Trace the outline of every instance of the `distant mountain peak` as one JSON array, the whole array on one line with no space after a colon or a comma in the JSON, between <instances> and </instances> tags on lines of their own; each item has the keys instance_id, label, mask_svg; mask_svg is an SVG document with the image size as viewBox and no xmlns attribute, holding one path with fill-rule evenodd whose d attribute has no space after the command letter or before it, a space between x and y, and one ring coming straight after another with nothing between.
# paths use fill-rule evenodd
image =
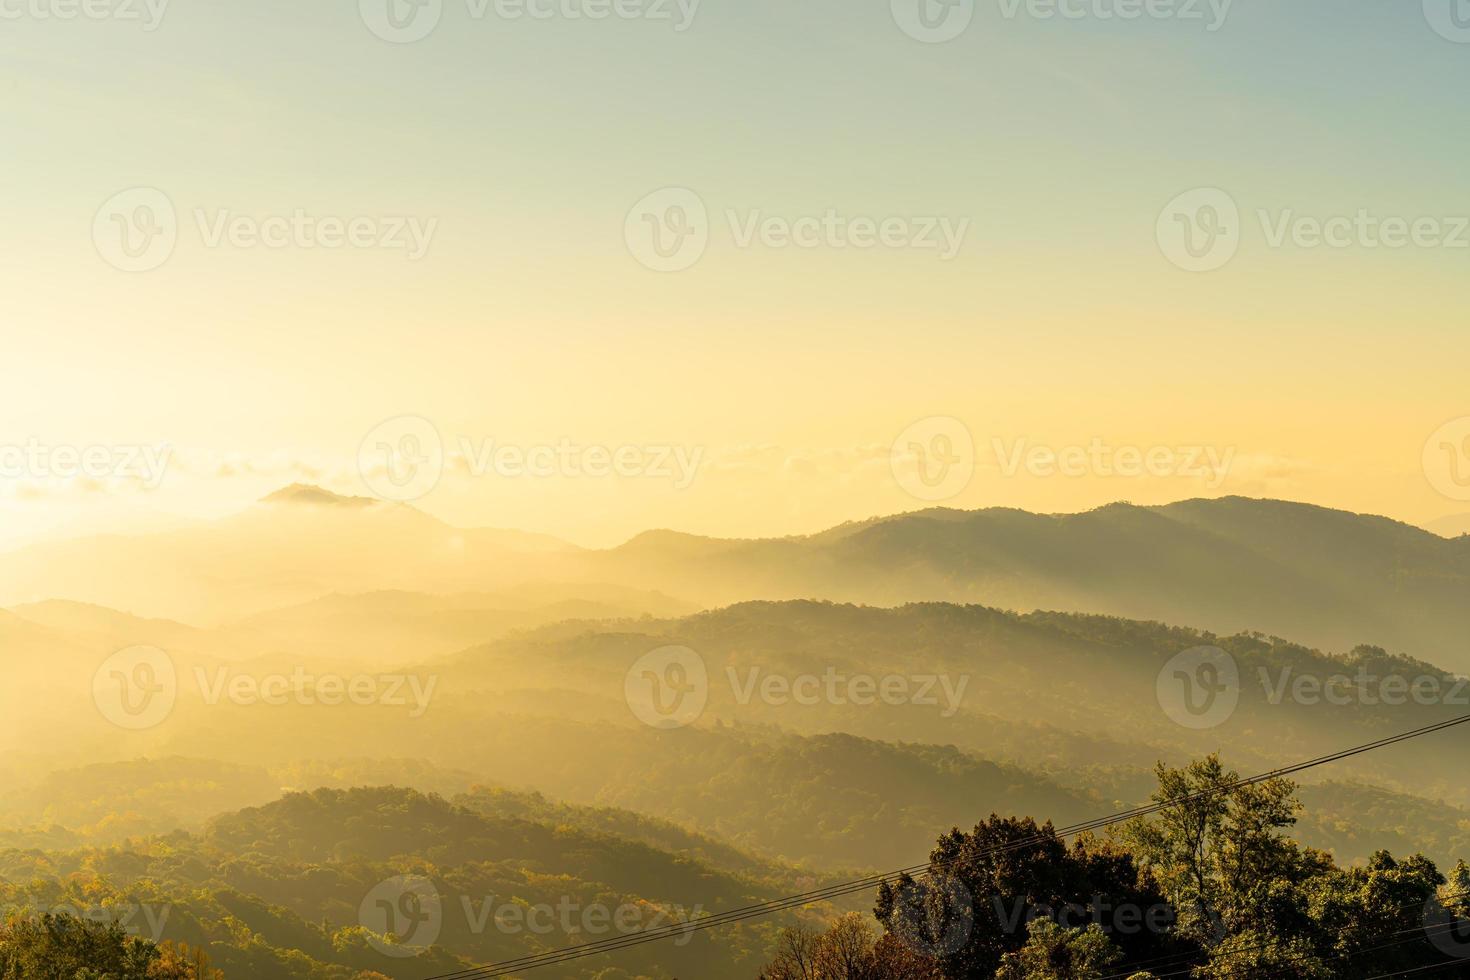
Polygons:
<instances>
[{"instance_id":1,"label":"distant mountain peak","mask_svg":"<svg viewBox=\"0 0 1470 980\"><path fill-rule=\"evenodd\" d=\"M297 483L276 491L261 499L260 503L273 504L306 504L318 506L333 506L358 508L371 506L377 503L373 498L340 495L315 485L310 484Z\"/></svg>"}]
</instances>

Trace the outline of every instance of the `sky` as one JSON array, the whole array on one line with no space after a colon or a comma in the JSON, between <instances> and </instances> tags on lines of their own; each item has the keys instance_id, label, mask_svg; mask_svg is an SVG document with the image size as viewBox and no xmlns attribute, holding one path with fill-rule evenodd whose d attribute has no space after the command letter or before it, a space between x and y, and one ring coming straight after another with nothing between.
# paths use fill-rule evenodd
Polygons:
<instances>
[{"instance_id":1,"label":"sky","mask_svg":"<svg viewBox=\"0 0 1470 980\"><path fill-rule=\"evenodd\" d=\"M366 0L294 5L276 0L0 0L0 304L0 547L47 535L139 530L225 515L293 481L403 500L456 524L525 528L606 546L652 526L731 536L782 535L934 504L1064 511L1232 493L1290 498L1421 522L1470 511L1470 324L1467 319L1470 10L1459 0L1376 3L1077 0L770 0Z\"/></svg>"}]
</instances>

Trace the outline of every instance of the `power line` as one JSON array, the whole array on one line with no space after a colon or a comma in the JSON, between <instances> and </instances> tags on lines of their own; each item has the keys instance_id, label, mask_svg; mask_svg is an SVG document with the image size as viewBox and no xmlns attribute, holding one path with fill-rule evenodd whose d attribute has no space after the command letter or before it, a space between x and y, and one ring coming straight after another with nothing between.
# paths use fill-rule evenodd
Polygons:
<instances>
[{"instance_id":1,"label":"power line","mask_svg":"<svg viewBox=\"0 0 1470 980\"><path fill-rule=\"evenodd\" d=\"M1386 934L1387 938L1413 933L1409 938L1349 952L1321 957L1324 962L1339 963L1353 960L1369 954L1429 940L1457 928L1457 922L1432 926L1419 926ZM1233 970L1225 975L1229 978L1246 978L1254 976L1270 976L1272 971L1286 965L1304 962L1317 956L1315 950L1285 958L1280 963L1261 968L1243 968L1245 972ZM1191 964L1168 972L1152 974L1156 980L1187 976L1195 969L1197 964ZM1253 947L1243 947L1236 953L1269 948L1281 944L1282 940Z\"/></svg>"},{"instance_id":2,"label":"power line","mask_svg":"<svg viewBox=\"0 0 1470 980\"><path fill-rule=\"evenodd\" d=\"M1440 969L1461 964L1470 963L1470 958L1460 958L1436 964L1431 964L1408 970L1396 970L1366 978L1366 980L1384 980L1391 977L1396 978L1425 972L1429 970Z\"/></svg>"},{"instance_id":3,"label":"power line","mask_svg":"<svg viewBox=\"0 0 1470 980\"><path fill-rule=\"evenodd\" d=\"M1396 941L1324 958L1326 962L1338 963L1352 960L1373 953L1431 940L1457 928L1458 923L1448 923L1435 926L1423 926L1388 934L1390 936L1423 932L1423 936L1415 935ZM1303 962L1312 957L1313 953L1306 953L1285 959L1281 965ZM1406 972L1418 972L1422 969L1445 966L1463 961L1459 959L1452 959ZM1404 972L1395 970L1381 976L1397 976ZM1240 974L1230 973L1230 977L1240 976L1247 977L1252 974ZM1165 974L1157 980L1162 980L1172 974ZM1275 966L1267 969L1274 970Z\"/></svg>"},{"instance_id":4,"label":"power line","mask_svg":"<svg viewBox=\"0 0 1470 980\"><path fill-rule=\"evenodd\" d=\"M1198 953L1191 951L1167 955L1123 965L1115 972L1106 974L1096 980L1119 980L1142 970L1173 969L1196 957ZM1284 940L1278 938L1264 943L1233 948L1221 951L1221 957L1235 957L1244 953L1270 949L1282 944ZM1421 925L1386 934L1378 939L1424 931L1427 935L1435 929L1441 929L1446 926L1455 927L1458 923L1449 923L1438 926ZM1470 897L1470 891L1437 895L1439 901ZM1408 903L1393 907L1389 911L1400 912L1426 903ZM1358 953L1340 954L1333 958L1352 957ZM1161 977L1180 975L1175 973L1165 973ZM1341 929L1336 932L1340 937L1347 929ZM1194 969L1192 962L1187 969Z\"/></svg>"},{"instance_id":5,"label":"power line","mask_svg":"<svg viewBox=\"0 0 1470 980\"><path fill-rule=\"evenodd\" d=\"M428 980L478 980L565 962L733 923L872 888L891 877L903 874L922 875L934 869L935 865L919 865L782 899L734 910L686 923L510 960L433 977ZM1307 769L1469 722L1469 715L1392 736L1315 759L1248 778L1215 789L1199 791L1181 798L1144 806L1056 831L1051 835L1041 834L984 852L994 854L1035 846L1056 837L1063 838L1108 826L1141 816Z\"/></svg>"},{"instance_id":6,"label":"power line","mask_svg":"<svg viewBox=\"0 0 1470 980\"><path fill-rule=\"evenodd\" d=\"M865 890L902 875L919 877L944 868L944 863L931 862L842 883L677 924L471 968L433 976L425 980L484 980L621 950L703 930L720 927ZM1005 853L1104 828L1150 814L1331 763L1470 722L1470 715L1466 715L1367 743L1175 799L1157 802L1020 840L981 852L987 855Z\"/></svg>"}]
</instances>

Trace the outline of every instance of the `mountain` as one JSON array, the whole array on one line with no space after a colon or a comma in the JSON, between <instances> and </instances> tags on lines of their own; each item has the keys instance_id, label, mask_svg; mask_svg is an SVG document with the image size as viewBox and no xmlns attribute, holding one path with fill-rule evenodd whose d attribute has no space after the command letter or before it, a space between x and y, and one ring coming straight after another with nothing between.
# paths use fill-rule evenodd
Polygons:
<instances>
[{"instance_id":1,"label":"mountain","mask_svg":"<svg viewBox=\"0 0 1470 980\"><path fill-rule=\"evenodd\" d=\"M261 503L271 505L280 504L325 506L359 508L374 506L377 502L372 498L340 495L314 485L297 483L287 486L262 498Z\"/></svg>"},{"instance_id":2,"label":"mountain","mask_svg":"<svg viewBox=\"0 0 1470 980\"><path fill-rule=\"evenodd\" d=\"M212 625L337 592L367 592L398 589L437 592L476 590L556 578L557 558L575 549L554 538L517 531L454 528L410 506L342 497L299 484L274 493L245 511L219 521L158 534L91 537L35 544L0 557L0 606L62 598L202 625Z\"/></svg>"},{"instance_id":3,"label":"mountain","mask_svg":"<svg viewBox=\"0 0 1470 980\"><path fill-rule=\"evenodd\" d=\"M0 902L14 912L72 908L99 914L125 909L129 929L203 949L230 980L346 980L379 976L403 980L461 972L470 966L547 952L740 908L800 889L792 872L675 830L665 847L638 838L658 825L633 815L596 816L527 798L478 794L460 803L402 788L378 787L291 794L262 806L220 814L199 834L176 833L105 848L0 851ZM681 936L661 944L537 970L552 980L685 976L735 980L749 976L766 955L776 928L794 921L789 915ZM625 837L596 825L599 821L639 832ZM740 868L725 871L711 859Z\"/></svg>"},{"instance_id":4,"label":"mountain","mask_svg":"<svg viewBox=\"0 0 1470 980\"><path fill-rule=\"evenodd\" d=\"M1059 609L1181 623L1222 633L1257 630L1333 651L1369 644L1469 672L1470 537L1450 539L1389 519L1288 502L1231 497L1151 507L1117 504L1080 514L1042 515L1011 509L921 511L849 524L805 537L732 541L654 530L609 550L584 550L549 537L513 531L455 528L409 506L342 497L299 485L272 495L246 511L211 524L147 536L91 538L36 545L0 557L0 606L62 598L202 625L232 622L338 594L424 593L438 595L497 592L529 587L618 585L708 608L753 599L817 599L883 605L936 600L1024 610ZM509 615L465 630L524 626ZM584 610L573 615L627 612L627 603ZM470 618L487 608L471 605Z\"/></svg>"},{"instance_id":5,"label":"mountain","mask_svg":"<svg viewBox=\"0 0 1470 980\"><path fill-rule=\"evenodd\" d=\"M201 649L213 647L220 653L227 644L209 631L167 619L142 617L93 604L54 599L12 607L10 612L27 622L77 638L86 638L99 649L108 648L115 649L134 644L147 644L170 649Z\"/></svg>"},{"instance_id":6,"label":"mountain","mask_svg":"<svg viewBox=\"0 0 1470 980\"><path fill-rule=\"evenodd\" d=\"M648 652L672 646L691 649L706 677L707 702L696 725L769 726L813 736L836 731L887 742L945 744L1032 770L1119 765L1147 768L1160 758L1176 764L1220 749L1241 769L1260 770L1464 715L1470 685L1435 666L1364 645L1340 657L1280 638L1251 633L1228 635L1093 614L1023 613L931 602L892 609L796 601L748 603L674 620L629 624L564 624L508 638L417 669L437 671L441 685L432 725L458 710L458 702L505 705L522 715L632 721L623 696L628 671ZM1159 703L1159 678L1176 654L1200 646L1217 646L1231 655L1238 675L1237 705L1214 726L1189 730L1175 721ZM1394 747L1353 761L1354 772L1404 792L1470 803L1451 752L1424 755ZM1301 680L1360 677L1433 684L1438 699L1383 698L1378 680L1348 701L1293 694ZM833 676L838 695L798 700L794 686L768 697L766 683ZM901 679L908 696L881 700L847 696L854 678ZM524 775L496 775L502 782L535 782L534 762ZM1439 736L1445 746L1459 745L1470 735L1460 730ZM538 770L543 780L574 764ZM574 797L569 783L546 788ZM424 732L402 735L418 744Z\"/></svg>"},{"instance_id":7,"label":"mountain","mask_svg":"<svg viewBox=\"0 0 1470 980\"><path fill-rule=\"evenodd\" d=\"M332 595L276 612L276 629L344 629L338 677L433 679L425 711L389 699L331 704L313 699L206 698L222 637L247 635L243 625L210 631L65 602L0 611L0 641L16 682L0 693L10 734L0 830L0 900L26 907L88 901L161 902L173 909L169 937L205 945L229 976L345 979L366 968L406 980L567 944L568 938L470 928L486 902L538 905L569 901L665 910L699 904L711 911L810 888L826 879L920 862L942 828L972 826L990 813L1028 814L1065 824L1140 804L1151 790L1154 761L1179 764L1218 749L1241 772L1257 772L1464 713L1452 704L1313 703L1278 697L1257 677L1373 674L1456 681L1435 666L1362 645L1342 657L1256 632L1224 635L1151 621L932 602L885 608L814 601L754 602L678 616L565 621L513 632L445 656L423 641L425 659L385 674L353 666L351 646L374 629L407 638L437 613L479 608L658 600L629 586L572 585L441 595L396 592ZM1470 733L1462 728L1309 773L1300 840L1361 862L1383 842L1443 859L1464 852L1470 821L1459 748ZM152 631L173 635L180 690L172 713L148 730L123 731L91 705L93 671L110 646ZM1178 651L1207 643L1229 652L1244 678L1238 709L1214 728L1189 731L1169 719L1156 697L1161 670ZM706 710L686 728L659 730L636 719L626 699L629 669L649 651L674 644L695 651L709 678ZM449 905L436 948L395 967L361 928L363 902L401 874L426 878ZM670 975L747 977L775 927L759 922L748 932L714 932L658 963ZM819 678L836 675L844 697L805 701L766 693L766 678ZM859 699L847 679L923 681L935 701ZM224 662L234 676L320 667L321 651ZM23 772L17 757L59 748L86 761ZM607 977L653 976L635 958ZM831 532L839 543L864 532L855 526ZM593 977L612 960L564 976Z\"/></svg>"},{"instance_id":8,"label":"mountain","mask_svg":"<svg viewBox=\"0 0 1470 980\"><path fill-rule=\"evenodd\" d=\"M1244 773L1261 771L1459 716L1469 690L1439 668L1364 645L1341 657L1259 634L1219 635L1183 627L1094 615L1013 612L931 602L892 609L794 601L749 603L679 618L558 623L364 678L385 697L379 702L329 705L291 696L278 703L205 698L217 675L180 659L178 704L155 728L122 734L93 710L89 729L50 723L51 740L87 750L93 762L187 755L299 774L279 783L299 787L401 778L380 768L342 769L336 760L412 760L580 804L611 805L664 817L771 857L818 867L853 865L878 854L902 862L934 827L995 808L1075 819L1138 802L1156 760L1177 765L1217 750ZM1470 805L1457 749L1470 734L1461 729L1355 758L1322 773L1419 799ZM635 718L626 697L629 672L650 650L687 646L704 666L708 703L687 728L660 731ZM1238 705L1213 728L1182 728L1159 703L1159 679L1177 653L1214 644L1233 656L1241 677ZM1295 697L1291 683L1359 675L1432 681L1447 698L1430 704ZM823 691L830 673L838 698L786 685L768 695L770 681ZM32 707L39 717L72 717L54 702ZM259 676L260 662L231 665L230 676ZM891 677L904 697L871 697ZM412 684L379 684L407 677L429 695L418 703ZM425 789L460 788L435 776ZM86 686L68 704L85 708ZM350 662L329 669L351 675ZM401 779L420 786L412 769Z\"/></svg>"},{"instance_id":9,"label":"mountain","mask_svg":"<svg viewBox=\"0 0 1470 980\"><path fill-rule=\"evenodd\" d=\"M497 591L440 595L401 591L381 591L358 594L334 593L303 603L252 615L229 626L231 640L261 649L288 650L316 658L399 664L497 639L509 633L569 620L602 620L687 614L698 608L660 593L600 583L532 584Z\"/></svg>"},{"instance_id":10,"label":"mountain","mask_svg":"<svg viewBox=\"0 0 1470 980\"><path fill-rule=\"evenodd\" d=\"M967 511L936 509L846 525L809 537L734 541L653 531L617 549L590 557L602 577L652 588L678 582L681 594L714 606L752 598L816 598L885 605L932 600L977 603L1016 610L1061 609L1188 624L1224 633L1256 629L1336 651L1370 643L1460 670L1470 670L1470 652L1462 640L1470 631L1470 537L1452 540L1389 519L1279 501L1232 497L1151 507L1118 504L1081 514L1041 515L1010 509Z\"/></svg>"}]
</instances>

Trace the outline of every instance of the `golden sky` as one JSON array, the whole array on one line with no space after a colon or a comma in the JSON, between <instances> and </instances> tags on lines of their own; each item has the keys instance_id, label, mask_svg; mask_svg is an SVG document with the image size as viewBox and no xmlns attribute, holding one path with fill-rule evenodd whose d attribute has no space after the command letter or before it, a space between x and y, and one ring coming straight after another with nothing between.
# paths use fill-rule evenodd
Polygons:
<instances>
[{"instance_id":1,"label":"golden sky","mask_svg":"<svg viewBox=\"0 0 1470 980\"><path fill-rule=\"evenodd\" d=\"M1287 497L1420 522L1470 510L1455 478L1460 429L1437 430L1467 415L1466 239L1464 74L1470 47L1436 31L1416 5L1362 11L1329 30L1325 5L1233 9L1217 30L1175 21L1048 20L981 5L967 31L940 45L907 36L885 6L829 3L699 8L686 30L653 19L500 21L447 3L438 29L413 44L381 40L354 11L214 3L165 9L157 26L18 19L6 29L0 124L5 146L0 447L173 447L162 480L59 478L30 464L0 476L0 542L221 515L295 480L370 494L358 461L363 439L390 418L427 418L444 443L446 473L416 505L458 524L522 527L604 545L658 525L721 535L780 535L928 504L894 471L895 440L923 419L958 418L973 443L974 477L939 503L1055 511L1225 493ZM681 448L702 465L687 487L657 476L475 473L454 452L488 446ZM1172 201L1203 187L1225 192L1229 261L1195 272L1170 235ZM1175 453L1166 475L1125 476L1090 461L1081 476L1005 466L1008 454L1095 446ZM172 244L158 264L131 272L114 233L162 195ZM703 251L662 272L639 228L692 216ZM1176 472L1195 449L1232 460L1219 477ZM1406 245L1383 244L1381 221L1433 222ZM361 219L360 244L325 248L333 229ZM1337 218L1345 245L1315 242L1311 227ZM1445 445L1439 472L1425 472L1430 437ZM893 240L863 243L886 220Z\"/></svg>"}]
</instances>

